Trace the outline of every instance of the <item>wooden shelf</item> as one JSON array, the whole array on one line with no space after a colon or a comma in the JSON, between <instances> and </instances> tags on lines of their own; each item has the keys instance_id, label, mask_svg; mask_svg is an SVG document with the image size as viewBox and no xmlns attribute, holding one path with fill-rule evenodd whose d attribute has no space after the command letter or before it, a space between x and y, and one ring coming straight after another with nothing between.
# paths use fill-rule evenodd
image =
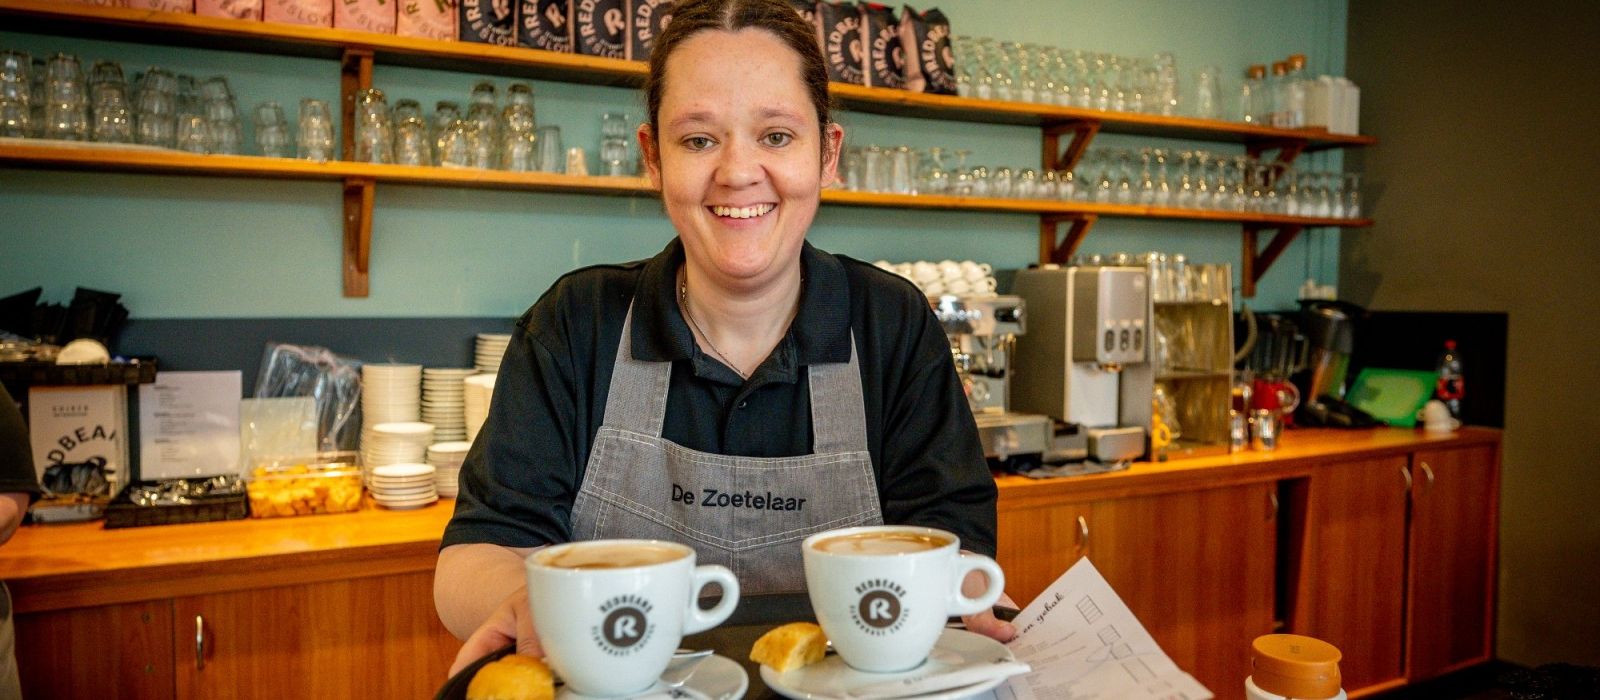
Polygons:
<instances>
[{"instance_id":1,"label":"wooden shelf","mask_svg":"<svg viewBox=\"0 0 1600 700\"><path fill-rule=\"evenodd\" d=\"M183 175L331 181L366 178L378 183L482 189L497 189L627 196L656 194L645 177L572 176L566 174L375 164L340 161L317 162L256 156L204 155L178 151L95 145L66 146L0 138L0 162L13 167ZM1305 226L1365 227L1371 220L1297 217L1256 213L1168 208L1083 202L921 195L908 195L827 190L822 193L822 203L842 206L1014 213L1036 215L1083 215Z\"/></svg>"},{"instance_id":2,"label":"wooden shelf","mask_svg":"<svg viewBox=\"0 0 1600 700\"><path fill-rule=\"evenodd\" d=\"M430 40L354 31L70 3L53 0L0 0L0 16L10 20L8 30L19 31L335 59L340 59L347 50L371 51L376 63L619 86L639 86L647 74L645 63L479 43ZM1048 127L1083 122L1096 122L1104 132L1248 144L1268 147L1285 142L1303 143L1306 150L1363 146L1377 143L1371 136L1333 134L1321 129L1282 129L1218 120L1090 110L1029 103L987 100L833 83L830 91L846 109L915 118Z\"/></svg>"}]
</instances>

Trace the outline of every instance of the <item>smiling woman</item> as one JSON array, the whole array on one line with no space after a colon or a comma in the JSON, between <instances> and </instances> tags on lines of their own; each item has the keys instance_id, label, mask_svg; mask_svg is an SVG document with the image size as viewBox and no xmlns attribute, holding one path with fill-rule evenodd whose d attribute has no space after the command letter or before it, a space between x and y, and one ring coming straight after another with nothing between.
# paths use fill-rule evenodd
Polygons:
<instances>
[{"instance_id":1,"label":"smiling woman","mask_svg":"<svg viewBox=\"0 0 1600 700\"><path fill-rule=\"evenodd\" d=\"M826 529L886 523L930 526L958 534L964 548L993 556L995 537L995 491L944 335L925 299L911 284L862 262L824 252L806 243L823 187L834 179L844 132L829 116L826 73L811 27L783 0L683 0L656 46L646 88L650 120L637 130L642 151L677 237L651 260L588 268L565 275L522 318L501 367L491 411L463 467L457 510L445 534L434 587L441 618L458 636L470 637L457 661L460 666L514 639L533 652L538 638L522 584L521 556L542 545L588 539L648 537L693 546L701 563L728 566L749 594L803 591L800 541ZM985 614L971 628L1009 638L1010 628Z\"/></svg>"}]
</instances>

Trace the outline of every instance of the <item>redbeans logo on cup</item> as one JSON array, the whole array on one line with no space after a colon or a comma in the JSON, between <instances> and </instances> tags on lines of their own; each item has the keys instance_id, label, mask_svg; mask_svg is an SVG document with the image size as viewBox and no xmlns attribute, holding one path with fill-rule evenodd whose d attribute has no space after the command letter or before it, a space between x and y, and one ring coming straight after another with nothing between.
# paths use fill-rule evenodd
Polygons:
<instances>
[{"instance_id":1,"label":"redbeans logo on cup","mask_svg":"<svg viewBox=\"0 0 1600 700\"><path fill-rule=\"evenodd\" d=\"M852 619L862 631L875 636L882 636L894 633L903 626L907 610L903 608L902 602L906 595L905 589L896 583L886 579L871 579L855 586L855 592L860 596L858 602L851 610Z\"/></svg>"},{"instance_id":2,"label":"redbeans logo on cup","mask_svg":"<svg viewBox=\"0 0 1600 700\"><path fill-rule=\"evenodd\" d=\"M619 657L629 655L641 648L655 630L648 619L653 607L650 602L636 595L621 595L606 601L600 608L603 618L601 623L592 630L594 641L608 654Z\"/></svg>"}]
</instances>

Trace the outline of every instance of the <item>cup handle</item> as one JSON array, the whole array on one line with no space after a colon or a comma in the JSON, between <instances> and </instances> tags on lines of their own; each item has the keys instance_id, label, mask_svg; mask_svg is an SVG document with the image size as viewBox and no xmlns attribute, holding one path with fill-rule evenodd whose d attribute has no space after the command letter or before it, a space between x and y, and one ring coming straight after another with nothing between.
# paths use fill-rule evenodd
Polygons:
<instances>
[{"instance_id":1,"label":"cup handle","mask_svg":"<svg viewBox=\"0 0 1600 700\"><path fill-rule=\"evenodd\" d=\"M961 616L972 615L991 608L1004 590L1005 578L998 564L988 557L973 553L961 552L957 561L948 614ZM967 575L974 570L982 570L986 575L989 583L987 590L976 598L969 598L962 594L961 587Z\"/></svg>"},{"instance_id":2,"label":"cup handle","mask_svg":"<svg viewBox=\"0 0 1600 700\"><path fill-rule=\"evenodd\" d=\"M740 588L737 580L728 568L716 565L702 565L695 568L684 629L684 635L695 634L717 626L726 620L734 610L740 598ZM701 592L705 586L712 583L719 584L723 592L722 597L718 604L709 610L700 609L698 602Z\"/></svg>"}]
</instances>

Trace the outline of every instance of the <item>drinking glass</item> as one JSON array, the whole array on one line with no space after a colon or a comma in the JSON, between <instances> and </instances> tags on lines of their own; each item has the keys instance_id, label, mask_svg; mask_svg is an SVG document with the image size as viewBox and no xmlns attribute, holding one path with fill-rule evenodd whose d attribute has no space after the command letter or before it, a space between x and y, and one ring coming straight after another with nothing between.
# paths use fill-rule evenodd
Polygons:
<instances>
[{"instance_id":1,"label":"drinking glass","mask_svg":"<svg viewBox=\"0 0 1600 700\"><path fill-rule=\"evenodd\" d=\"M930 147L926 163L919 171L919 192L934 194L944 194L948 192L949 186L949 174L945 167L943 160L944 149L940 147Z\"/></svg>"},{"instance_id":2,"label":"drinking glass","mask_svg":"<svg viewBox=\"0 0 1600 700\"><path fill-rule=\"evenodd\" d=\"M302 159L324 162L334 158L334 124L327 103L323 101L308 98L301 101L299 110L298 145L298 156Z\"/></svg>"},{"instance_id":3,"label":"drinking glass","mask_svg":"<svg viewBox=\"0 0 1600 700\"><path fill-rule=\"evenodd\" d=\"M514 89L508 92L508 103L502 113L501 136L502 140L499 149L501 156L501 168L516 172L529 172L537 169L537 154L536 150L537 128L535 112L532 106L531 89L521 83L510 86Z\"/></svg>"},{"instance_id":4,"label":"drinking glass","mask_svg":"<svg viewBox=\"0 0 1600 700\"><path fill-rule=\"evenodd\" d=\"M436 156L440 155L437 151L439 140L444 131L454 122L461 118L459 106L455 101L437 101L435 111L428 121L430 142L434 145Z\"/></svg>"},{"instance_id":5,"label":"drinking glass","mask_svg":"<svg viewBox=\"0 0 1600 700\"><path fill-rule=\"evenodd\" d=\"M94 100L92 107L93 120L92 135L94 142L130 143L134 140L133 119L126 93L126 87L122 82L97 82L92 89Z\"/></svg>"},{"instance_id":6,"label":"drinking glass","mask_svg":"<svg viewBox=\"0 0 1600 700\"><path fill-rule=\"evenodd\" d=\"M908 146L903 145L895 148L890 155L889 176L889 191L899 194L915 194L915 171L916 167L915 154Z\"/></svg>"},{"instance_id":7,"label":"drinking glass","mask_svg":"<svg viewBox=\"0 0 1600 700\"><path fill-rule=\"evenodd\" d=\"M1014 196L1015 177L1011 168L1004 166L996 167L989 177L989 196L1000 198L1008 198Z\"/></svg>"},{"instance_id":8,"label":"drinking glass","mask_svg":"<svg viewBox=\"0 0 1600 700\"><path fill-rule=\"evenodd\" d=\"M540 127L537 131L536 144L538 155L538 170L545 172L559 173L565 171L565 154L562 144L561 134L559 126L552 125Z\"/></svg>"},{"instance_id":9,"label":"drinking glass","mask_svg":"<svg viewBox=\"0 0 1600 700\"><path fill-rule=\"evenodd\" d=\"M864 175L863 149L856 147L850 147L845 150L842 160L844 187L850 191L864 191L863 175Z\"/></svg>"},{"instance_id":10,"label":"drinking glass","mask_svg":"<svg viewBox=\"0 0 1600 700\"><path fill-rule=\"evenodd\" d=\"M394 163L405 165L432 165L433 159L428 126L422 115L420 104L416 100L402 99L397 102L393 111L394 146Z\"/></svg>"},{"instance_id":11,"label":"drinking glass","mask_svg":"<svg viewBox=\"0 0 1600 700\"><path fill-rule=\"evenodd\" d=\"M471 150L469 140L469 126L465 119L457 117L442 127L437 138L435 147L438 166L450 168L465 168L471 166Z\"/></svg>"},{"instance_id":12,"label":"drinking glass","mask_svg":"<svg viewBox=\"0 0 1600 700\"><path fill-rule=\"evenodd\" d=\"M97 60L91 68L89 81L91 86L103 83L111 83L126 84L122 68L120 64L114 61L106 60Z\"/></svg>"},{"instance_id":13,"label":"drinking glass","mask_svg":"<svg viewBox=\"0 0 1600 700\"><path fill-rule=\"evenodd\" d=\"M621 138L604 138L601 144L600 155L602 174L612 176L623 176L631 174L628 169L628 141Z\"/></svg>"},{"instance_id":14,"label":"drinking glass","mask_svg":"<svg viewBox=\"0 0 1600 700\"><path fill-rule=\"evenodd\" d=\"M32 58L23 51L0 51L0 136L11 137L26 137L31 135L33 125L32 110Z\"/></svg>"},{"instance_id":15,"label":"drinking glass","mask_svg":"<svg viewBox=\"0 0 1600 700\"><path fill-rule=\"evenodd\" d=\"M208 133L208 126L204 116L197 114L190 114L179 119L177 125L177 148L191 153L204 154L209 153L210 139Z\"/></svg>"},{"instance_id":16,"label":"drinking glass","mask_svg":"<svg viewBox=\"0 0 1600 700\"><path fill-rule=\"evenodd\" d=\"M1207 65L1198 70L1195 74L1195 83L1193 91L1193 100L1191 104L1191 114L1197 118L1214 119L1218 117L1220 100L1219 69L1212 65Z\"/></svg>"},{"instance_id":17,"label":"drinking glass","mask_svg":"<svg viewBox=\"0 0 1600 700\"><path fill-rule=\"evenodd\" d=\"M355 118L354 159L359 162L378 163L390 163L394 162L393 133L386 97L382 90L369 88L358 92L356 99Z\"/></svg>"},{"instance_id":18,"label":"drinking glass","mask_svg":"<svg viewBox=\"0 0 1600 700\"><path fill-rule=\"evenodd\" d=\"M1362 214L1362 200L1360 192L1360 183L1361 173L1348 173L1344 175L1345 181L1345 208L1344 215L1349 218L1360 218Z\"/></svg>"},{"instance_id":19,"label":"drinking glass","mask_svg":"<svg viewBox=\"0 0 1600 700\"><path fill-rule=\"evenodd\" d=\"M1054 200L1059 197L1060 183L1060 176L1058 171L1047 169L1038 174L1038 188L1035 196L1039 199Z\"/></svg>"},{"instance_id":20,"label":"drinking glass","mask_svg":"<svg viewBox=\"0 0 1600 700\"><path fill-rule=\"evenodd\" d=\"M254 113L256 145L262 156L284 158L290 155L290 140L289 129L281 106L277 102L267 101L257 106Z\"/></svg>"},{"instance_id":21,"label":"drinking glass","mask_svg":"<svg viewBox=\"0 0 1600 700\"><path fill-rule=\"evenodd\" d=\"M500 111L497 106L496 88L491 81L480 81L474 85L471 95L471 103L467 114L469 151L471 167L487 169L492 168L497 161L497 152Z\"/></svg>"},{"instance_id":22,"label":"drinking glass","mask_svg":"<svg viewBox=\"0 0 1600 700\"><path fill-rule=\"evenodd\" d=\"M1079 199L1082 194L1074 170L1064 168L1055 172L1057 179L1056 197L1064 201L1073 201Z\"/></svg>"},{"instance_id":23,"label":"drinking glass","mask_svg":"<svg viewBox=\"0 0 1600 700\"><path fill-rule=\"evenodd\" d=\"M868 145L863 152L863 184L865 191L874 192L882 192L887 189L888 181L886 158L882 148L876 145Z\"/></svg>"},{"instance_id":24,"label":"drinking glass","mask_svg":"<svg viewBox=\"0 0 1600 700\"><path fill-rule=\"evenodd\" d=\"M1167 163L1169 154L1165 149L1152 149L1152 156L1156 166L1154 187L1155 191L1151 203L1158 207L1167 207L1171 205L1172 193L1171 185L1168 179Z\"/></svg>"},{"instance_id":25,"label":"drinking glass","mask_svg":"<svg viewBox=\"0 0 1600 700\"><path fill-rule=\"evenodd\" d=\"M1132 152L1128 149L1117 149L1115 164L1114 200L1120 204L1134 204L1136 197L1132 177L1130 173L1132 166Z\"/></svg>"},{"instance_id":26,"label":"drinking glass","mask_svg":"<svg viewBox=\"0 0 1600 700\"><path fill-rule=\"evenodd\" d=\"M1012 192L1013 196L1022 199L1034 199L1039 197L1039 177L1036 169L1026 168L1017 172L1013 183Z\"/></svg>"},{"instance_id":27,"label":"drinking glass","mask_svg":"<svg viewBox=\"0 0 1600 700\"><path fill-rule=\"evenodd\" d=\"M992 196L992 184L989 168L981 166L973 166L970 172L970 195L976 197L987 197Z\"/></svg>"}]
</instances>

